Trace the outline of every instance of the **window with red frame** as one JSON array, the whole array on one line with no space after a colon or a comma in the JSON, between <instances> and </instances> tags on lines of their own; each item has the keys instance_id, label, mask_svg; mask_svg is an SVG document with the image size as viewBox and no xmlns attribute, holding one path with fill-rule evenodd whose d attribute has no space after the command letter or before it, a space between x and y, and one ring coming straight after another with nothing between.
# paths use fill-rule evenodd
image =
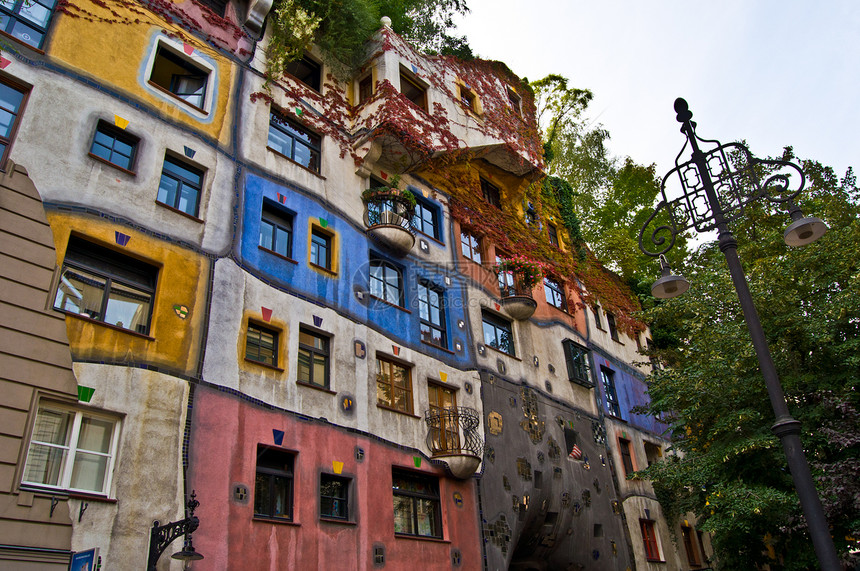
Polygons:
<instances>
[{"instance_id":1,"label":"window with red frame","mask_svg":"<svg viewBox=\"0 0 860 571\"><path fill-rule=\"evenodd\" d=\"M642 536L646 554L646 559L649 561L661 561L658 543L653 520L648 520L640 519L640 524Z\"/></svg>"}]
</instances>

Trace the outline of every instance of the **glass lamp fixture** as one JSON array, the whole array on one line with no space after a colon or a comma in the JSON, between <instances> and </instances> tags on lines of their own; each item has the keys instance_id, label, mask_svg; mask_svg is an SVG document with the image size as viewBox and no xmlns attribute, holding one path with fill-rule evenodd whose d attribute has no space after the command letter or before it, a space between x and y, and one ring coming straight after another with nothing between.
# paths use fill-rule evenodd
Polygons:
<instances>
[{"instance_id":1,"label":"glass lamp fixture","mask_svg":"<svg viewBox=\"0 0 860 571\"><path fill-rule=\"evenodd\" d=\"M815 241L826 233L828 228L825 222L816 217L804 217L802 212L799 207L792 202L790 205L790 215L792 222L787 228L784 233L784 241L789 246L795 247L804 246Z\"/></svg>"},{"instance_id":2,"label":"glass lamp fixture","mask_svg":"<svg viewBox=\"0 0 860 571\"><path fill-rule=\"evenodd\" d=\"M684 293L689 289L690 283L684 277L672 274L672 271L664 255L660 254L659 258L661 269L661 277L652 285L651 292L654 297L662 299L667 299L675 297Z\"/></svg>"}]
</instances>

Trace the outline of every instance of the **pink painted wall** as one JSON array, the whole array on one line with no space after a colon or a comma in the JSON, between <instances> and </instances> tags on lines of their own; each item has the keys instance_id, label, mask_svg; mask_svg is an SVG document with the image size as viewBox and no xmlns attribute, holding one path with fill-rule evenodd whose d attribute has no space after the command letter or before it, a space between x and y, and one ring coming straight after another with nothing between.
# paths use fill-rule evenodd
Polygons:
<instances>
[{"instance_id":1,"label":"pink painted wall","mask_svg":"<svg viewBox=\"0 0 860 571\"><path fill-rule=\"evenodd\" d=\"M373 544L385 544L385 569L451 569L451 550L460 549L462 556L461 569L480 569L482 559L475 481L452 479L422 456L419 471L439 478L443 541L395 537L393 517L392 466L415 469L414 453L320 421L300 421L294 416L258 407L234 395L198 386L194 395L189 456L188 488L196 490L200 506L196 512L200 519L200 528L193 534L194 546L206 558L193 564L195 570L251 569L348 570L373 569ZM254 519L254 489L257 443L274 446L273 428L285 432L281 448L295 452L293 523L277 523ZM342 475L353 478L352 524L320 521L318 493L320 472L333 473L332 461L344 462ZM238 483L246 485L251 495L245 503L233 500L233 486ZM354 447L364 449L364 462L355 461ZM459 507L454 500L455 491L464 499Z\"/></svg>"}]
</instances>

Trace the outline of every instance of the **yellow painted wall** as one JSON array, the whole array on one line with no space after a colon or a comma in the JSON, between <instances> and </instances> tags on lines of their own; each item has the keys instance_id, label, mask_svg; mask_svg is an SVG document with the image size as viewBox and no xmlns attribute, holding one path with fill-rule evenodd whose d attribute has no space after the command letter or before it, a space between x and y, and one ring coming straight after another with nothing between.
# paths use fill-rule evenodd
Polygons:
<instances>
[{"instance_id":1,"label":"yellow painted wall","mask_svg":"<svg viewBox=\"0 0 860 571\"><path fill-rule=\"evenodd\" d=\"M73 358L83 360L123 361L133 364L149 364L167 368L191 375L195 373L202 346L201 339L204 330L210 262L207 258L179 246L101 219L63 213L49 212L47 217L54 235L58 266L62 266L69 237L73 233L99 244L158 266L159 270L153 305L149 338L72 316L66 316L66 327ZM115 230L131 236L125 248L116 244ZM184 320L174 310L175 304L185 306L188 311ZM48 303L53 304L53 291Z\"/></svg>"},{"instance_id":2,"label":"yellow painted wall","mask_svg":"<svg viewBox=\"0 0 860 571\"><path fill-rule=\"evenodd\" d=\"M51 57L119 91L127 93L155 108L172 119L187 124L226 145L229 141L230 126L233 119L228 101L238 70L231 61L223 57L210 46L174 24L169 24L139 4L132 5L143 14L132 13L124 5L109 1L107 5L123 17L138 19L140 23L126 24L107 21L93 21L57 13L53 22L49 43L46 49ZM141 70L150 55L153 36L161 32L176 35L180 41L186 42L208 58L217 70L217 86L216 97L206 118L201 120L189 115L181 102L172 102L151 93L144 85L148 79ZM108 11L89 0L74 0L74 4L108 20L117 20Z\"/></svg>"}]
</instances>

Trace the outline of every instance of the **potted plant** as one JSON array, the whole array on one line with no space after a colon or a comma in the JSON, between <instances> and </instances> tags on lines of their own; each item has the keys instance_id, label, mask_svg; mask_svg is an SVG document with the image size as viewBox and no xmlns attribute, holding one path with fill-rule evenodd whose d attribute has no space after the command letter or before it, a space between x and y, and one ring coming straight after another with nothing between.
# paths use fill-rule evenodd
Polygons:
<instances>
[{"instance_id":1,"label":"potted plant","mask_svg":"<svg viewBox=\"0 0 860 571\"><path fill-rule=\"evenodd\" d=\"M522 255L516 255L502 260L491 268L498 275L512 273L515 286L514 292L505 291L500 302L511 316L518 320L528 319L534 312L537 305L532 296L532 289L544 279L544 267L542 263Z\"/></svg>"},{"instance_id":2,"label":"potted plant","mask_svg":"<svg viewBox=\"0 0 860 571\"><path fill-rule=\"evenodd\" d=\"M414 235L411 226L411 222L417 202L413 193L407 189L398 188L400 177L395 174L385 186L374 187L363 191L361 196L365 206L365 223L368 228L369 235L386 246L398 255L405 255L414 244Z\"/></svg>"}]
</instances>

